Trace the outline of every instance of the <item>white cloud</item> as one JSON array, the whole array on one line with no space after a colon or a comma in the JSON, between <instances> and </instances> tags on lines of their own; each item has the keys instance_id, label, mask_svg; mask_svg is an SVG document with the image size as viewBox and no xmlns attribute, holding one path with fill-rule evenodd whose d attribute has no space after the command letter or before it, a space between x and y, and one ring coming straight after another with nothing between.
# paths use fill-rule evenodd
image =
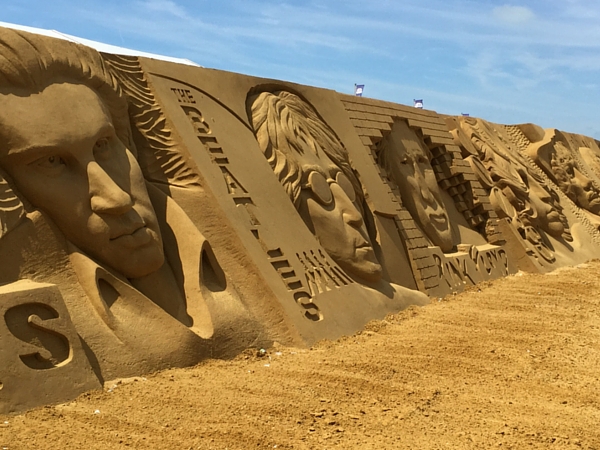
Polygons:
<instances>
[{"instance_id":1,"label":"white cloud","mask_svg":"<svg viewBox=\"0 0 600 450\"><path fill-rule=\"evenodd\" d=\"M495 7L492 12L495 17L504 22L511 24L521 24L530 21L535 18L535 14L529 8L521 6L503 5L504 6Z\"/></svg>"}]
</instances>

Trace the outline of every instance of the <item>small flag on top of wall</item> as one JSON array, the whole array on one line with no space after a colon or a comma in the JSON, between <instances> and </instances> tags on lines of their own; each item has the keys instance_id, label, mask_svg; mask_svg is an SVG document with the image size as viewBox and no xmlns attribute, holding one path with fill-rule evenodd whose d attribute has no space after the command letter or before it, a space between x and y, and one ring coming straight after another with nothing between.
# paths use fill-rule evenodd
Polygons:
<instances>
[{"instance_id":1,"label":"small flag on top of wall","mask_svg":"<svg viewBox=\"0 0 600 450\"><path fill-rule=\"evenodd\" d=\"M355 96L362 96L365 84L355 84Z\"/></svg>"},{"instance_id":2,"label":"small flag on top of wall","mask_svg":"<svg viewBox=\"0 0 600 450\"><path fill-rule=\"evenodd\" d=\"M460 114L464 117L469 117L470 116L469 113L462 113Z\"/></svg>"},{"instance_id":3,"label":"small flag on top of wall","mask_svg":"<svg viewBox=\"0 0 600 450\"><path fill-rule=\"evenodd\" d=\"M417 108L423 109L423 99L414 99L414 107Z\"/></svg>"}]
</instances>

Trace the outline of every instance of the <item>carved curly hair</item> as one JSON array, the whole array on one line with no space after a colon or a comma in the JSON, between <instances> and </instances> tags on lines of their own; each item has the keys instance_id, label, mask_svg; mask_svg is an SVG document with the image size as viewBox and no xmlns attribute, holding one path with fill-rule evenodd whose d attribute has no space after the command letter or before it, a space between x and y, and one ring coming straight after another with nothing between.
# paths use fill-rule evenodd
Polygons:
<instances>
[{"instance_id":1,"label":"carved curly hair","mask_svg":"<svg viewBox=\"0 0 600 450\"><path fill-rule=\"evenodd\" d=\"M307 146L318 156L322 151L337 166L351 182L357 197L357 204L362 215L364 195L360 181L351 166L348 153L332 129L324 122L310 105L298 96L290 92L281 90L272 92L265 92L249 97L247 104L250 118L259 146L288 195L297 208L300 195L303 170L296 160L295 154L302 154Z\"/></svg>"}]
</instances>

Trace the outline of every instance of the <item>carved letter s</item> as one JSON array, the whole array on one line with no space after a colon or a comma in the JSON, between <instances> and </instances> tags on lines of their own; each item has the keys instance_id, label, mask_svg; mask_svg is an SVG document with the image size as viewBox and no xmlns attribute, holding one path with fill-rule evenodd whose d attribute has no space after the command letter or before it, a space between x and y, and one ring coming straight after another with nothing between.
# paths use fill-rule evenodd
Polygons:
<instances>
[{"instance_id":1,"label":"carved letter s","mask_svg":"<svg viewBox=\"0 0 600 450\"><path fill-rule=\"evenodd\" d=\"M61 328L60 324L63 320L59 316L58 312L48 305L40 303L28 303L15 306L7 310L4 318L9 331L18 339L24 343L22 349L18 350L21 361L30 368L36 370L43 370L66 365L72 358L72 348L67 338L56 330Z\"/></svg>"}]
</instances>

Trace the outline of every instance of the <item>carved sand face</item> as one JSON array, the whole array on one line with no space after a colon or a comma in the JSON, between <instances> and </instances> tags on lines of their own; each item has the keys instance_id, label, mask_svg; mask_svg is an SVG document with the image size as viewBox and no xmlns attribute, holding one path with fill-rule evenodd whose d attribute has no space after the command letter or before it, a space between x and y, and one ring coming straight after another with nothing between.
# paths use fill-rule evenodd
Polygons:
<instances>
[{"instance_id":1,"label":"carved sand face","mask_svg":"<svg viewBox=\"0 0 600 450\"><path fill-rule=\"evenodd\" d=\"M563 143L559 141L555 143L554 150L551 154L551 159L550 163L559 185L562 191L575 201L578 206L595 214L600 213L600 193L593 184L590 179L580 172L573 158Z\"/></svg>"},{"instance_id":2,"label":"carved sand face","mask_svg":"<svg viewBox=\"0 0 600 450\"><path fill-rule=\"evenodd\" d=\"M116 135L110 115L102 100L92 89L79 84L63 83L49 85L40 93L18 92L0 97L0 139L4 146L0 152L0 166L6 170L13 179L19 190L34 206L47 213L71 242L94 258L130 278L140 277L156 271L164 262L162 242L158 222L147 192L142 174L135 158Z\"/></svg>"},{"instance_id":3,"label":"carved sand face","mask_svg":"<svg viewBox=\"0 0 600 450\"><path fill-rule=\"evenodd\" d=\"M386 157L392 172L391 175L400 189L401 198L403 203L434 245L438 246L445 252L451 251L453 247L453 242L449 219L443 203L439 187L425 149L421 147L417 137L404 122L396 122L388 138L388 152ZM410 138L412 133L415 138Z\"/></svg>"},{"instance_id":4,"label":"carved sand face","mask_svg":"<svg viewBox=\"0 0 600 450\"><path fill-rule=\"evenodd\" d=\"M537 216L536 221L538 226L552 236L556 237L560 237L564 231L564 227L559 210L555 206L555 200L547 190L535 180L531 177L529 177L529 198L531 203L535 209Z\"/></svg>"},{"instance_id":5,"label":"carved sand face","mask_svg":"<svg viewBox=\"0 0 600 450\"><path fill-rule=\"evenodd\" d=\"M355 198L355 193L352 185L339 168L322 151L318 157L312 152L308 151L301 155L296 154L297 162L303 168L302 190L300 197L299 212L305 222L334 261L347 272L369 281L376 281L380 279L382 269L376 257L361 214L353 202Z\"/></svg>"},{"instance_id":6,"label":"carved sand face","mask_svg":"<svg viewBox=\"0 0 600 450\"><path fill-rule=\"evenodd\" d=\"M565 230L559 210L556 205L557 201L544 186L537 181L533 176L528 176L526 168L514 158L509 158L507 150L502 151L500 145L494 143L493 132L483 123L472 118L462 121L462 128L470 137L472 142L482 159L491 179L519 214L521 220L531 226L538 227L554 237L560 237Z\"/></svg>"}]
</instances>

